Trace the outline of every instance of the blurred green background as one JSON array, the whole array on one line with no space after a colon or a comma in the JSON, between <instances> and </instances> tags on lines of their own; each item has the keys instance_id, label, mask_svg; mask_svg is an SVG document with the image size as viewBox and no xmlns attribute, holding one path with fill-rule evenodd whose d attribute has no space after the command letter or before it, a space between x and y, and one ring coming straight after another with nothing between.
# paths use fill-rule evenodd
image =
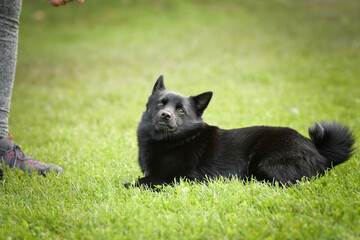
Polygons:
<instances>
[{"instance_id":1,"label":"blurred green background","mask_svg":"<svg viewBox=\"0 0 360 240\"><path fill-rule=\"evenodd\" d=\"M56 9L42 0L24 0L21 18L18 61L10 118L10 131L26 153L40 160L57 164L64 168L65 174L59 177L26 177L19 171L6 170L1 192L1 238L110 239L155 239L159 238L206 239L345 239L360 238L359 153L323 178L288 189L279 189L252 182L248 187L237 181L226 183L218 182L208 185L189 186L185 183L160 193L123 189L122 184L142 175L137 164L136 127L156 79L163 73L167 88L188 96L211 90L215 94L204 116L205 122L225 128L232 128L257 125L289 126L307 136L307 127L320 120L337 120L349 126L356 136L360 136L360 2L355 0L318 0L310 1L270 0L181 1L169 0L127 0L87 1L83 4L72 3Z\"/></svg>"}]
</instances>

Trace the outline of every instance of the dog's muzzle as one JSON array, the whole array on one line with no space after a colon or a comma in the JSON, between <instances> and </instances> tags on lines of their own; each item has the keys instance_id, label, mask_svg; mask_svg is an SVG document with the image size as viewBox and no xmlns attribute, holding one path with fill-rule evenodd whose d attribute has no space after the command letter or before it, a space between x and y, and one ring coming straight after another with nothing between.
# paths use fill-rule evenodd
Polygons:
<instances>
[{"instance_id":1,"label":"dog's muzzle","mask_svg":"<svg viewBox=\"0 0 360 240\"><path fill-rule=\"evenodd\" d=\"M173 114L168 111L162 110L157 113L154 124L156 128L157 129L164 132L171 132L176 131L176 122Z\"/></svg>"}]
</instances>

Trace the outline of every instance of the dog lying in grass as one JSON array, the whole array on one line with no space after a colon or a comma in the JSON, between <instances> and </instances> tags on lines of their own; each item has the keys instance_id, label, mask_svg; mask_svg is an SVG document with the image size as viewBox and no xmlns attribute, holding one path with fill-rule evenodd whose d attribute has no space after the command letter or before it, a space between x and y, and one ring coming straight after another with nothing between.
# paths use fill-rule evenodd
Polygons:
<instances>
[{"instance_id":1,"label":"dog lying in grass","mask_svg":"<svg viewBox=\"0 0 360 240\"><path fill-rule=\"evenodd\" d=\"M293 184L305 177L309 179L318 175L323 175L325 171L348 160L352 155L355 139L348 128L338 123L320 122L309 128L310 140L292 129L284 127L257 126L227 130L206 124L201 118L212 97L212 92L206 92L196 96L186 97L177 93L166 90L162 75L156 82L138 127L137 133L139 150L139 164L144 177L137 179L134 185L130 183L125 184L125 187L136 186L146 186L152 188L158 185L166 185L183 178L192 181L205 181L209 179L221 177L230 178L234 177L242 179L253 178L262 181L278 182L284 185Z\"/></svg>"}]
</instances>

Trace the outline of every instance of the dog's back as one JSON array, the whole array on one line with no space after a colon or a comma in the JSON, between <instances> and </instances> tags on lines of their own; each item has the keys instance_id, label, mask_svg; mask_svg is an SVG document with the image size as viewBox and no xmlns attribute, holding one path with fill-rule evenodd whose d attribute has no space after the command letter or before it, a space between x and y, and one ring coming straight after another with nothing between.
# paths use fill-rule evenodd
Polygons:
<instances>
[{"instance_id":1,"label":"dog's back","mask_svg":"<svg viewBox=\"0 0 360 240\"><path fill-rule=\"evenodd\" d=\"M317 139L317 144L321 144L320 151L311 140L301 135L293 129L280 127L257 126L238 129L224 130L208 126L205 128L212 129L208 135L201 140L206 143L203 157L197 166L198 171L194 171L191 178L202 179L206 176L207 178L223 176L228 177L234 176L242 178L247 178L254 177L259 180L276 181L283 183L294 183L304 177L310 178L317 175L322 175L328 169L340 163L345 161L351 156L354 139L348 128L336 123L331 124L326 122L322 122L326 133L321 140Z\"/></svg>"}]
</instances>

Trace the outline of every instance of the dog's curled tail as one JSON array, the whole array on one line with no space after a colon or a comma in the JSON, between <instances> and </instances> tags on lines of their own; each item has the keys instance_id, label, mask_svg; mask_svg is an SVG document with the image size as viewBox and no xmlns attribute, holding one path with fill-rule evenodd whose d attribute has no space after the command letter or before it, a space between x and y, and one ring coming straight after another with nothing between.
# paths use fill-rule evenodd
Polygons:
<instances>
[{"instance_id":1,"label":"dog's curled tail","mask_svg":"<svg viewBox=\"0 0 360 240\"><path fill-rule=\"evenodd\" d=\"M355 139L349 128L334 121L332 123L330 122L323 121L320 123L316 122L314 126L309 127L308 131L311 139L320 154L328 160L331 165L329 166L335 166L344 162L348 160L353 154L354 148Z\"/></svg>"}]
</instances>

